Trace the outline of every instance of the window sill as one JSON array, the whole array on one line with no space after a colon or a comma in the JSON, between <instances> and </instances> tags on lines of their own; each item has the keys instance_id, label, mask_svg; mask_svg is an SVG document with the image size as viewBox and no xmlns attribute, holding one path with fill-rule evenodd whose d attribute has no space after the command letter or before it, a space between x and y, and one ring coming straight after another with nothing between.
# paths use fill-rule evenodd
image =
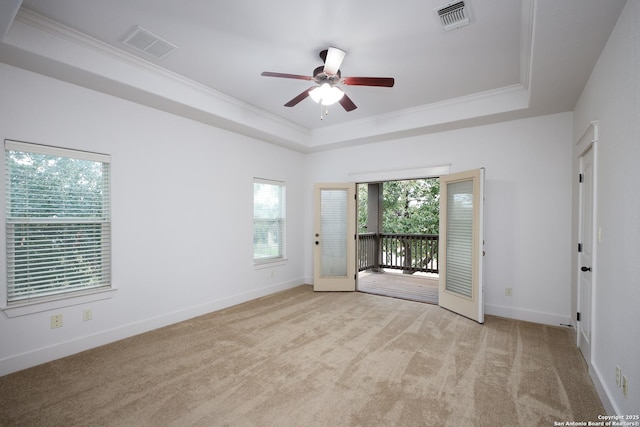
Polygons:
<instances>
[{"instance_id":1,"label":"window sill","mask_svg":"<svg viewBox=\"0 0 640 427\"><path fill-rule=\"evenodd\" d=\"M254 262L254 269L257 270L267 268L276 267L281 266L286 264L288 260L285 258L280 258L275 260L260 262Z\"/></svg>"},{"instance_id":2,"label":"window sill","mask_svg":"<svg viewBox=\"0 0 640 427\"><path fill-rule=\"evenodd\" d=\"M98 289L81 292L77 292L67 295L60 295L47 298L39 298L35 300L17 303L4 307L0 308L0 311L4 312L6 316L10 318L58 309L65 307L84 304L96 301L108 299L113 297L117 289L111 288L105 289Z\"/></svg>"}]
</instances>

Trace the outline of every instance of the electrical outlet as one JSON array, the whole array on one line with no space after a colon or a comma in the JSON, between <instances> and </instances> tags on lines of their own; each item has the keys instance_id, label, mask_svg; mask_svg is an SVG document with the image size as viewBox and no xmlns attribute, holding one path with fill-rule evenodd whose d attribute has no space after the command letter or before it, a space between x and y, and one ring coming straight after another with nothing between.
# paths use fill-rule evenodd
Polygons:
<instances>
[{"instance_id":1,"label":"electrical outlet","mask_svg":"<svg viewBox=\"0 0 640 427\"><path fill-rule=\"evenodd\" d=\"M505 288L505 295L508 296L512 296L512 288Z\"/></svg>"},{"instance_id":2,"label":"electrical outlet","mask_svg":"<svg viewBox=\"0 0 640 427\"><path fill-rule=\"evenodd\" d=\"M83 312L83 320L85 321L92 320L92 309L85 309Z\"/></svg>"},{"instance_id":3,"label":"electrical outlet","mask_svg":"<svg viewBox=\"0 0 640 427\"><path fill-rule=\"evenodd\" d=\"M62 314L59 314L51 316L51 327L52 329L59 328L63 326Z\"/></svg>"},{"instance_id":4,"label":"electrical outlet","mask_svg":"<svg viewBox=\"0 0 640 427\"><path fill-rule=\"evenodd\" d=\"M623 394L626 398L627 397L628 391L628 382L627 377L623 375L622 378L622 388Z\"/></svg>"},{"instance_id":5,"label":"electrical outlet","mask_svg":"<svg viewBox=\"0 0 640 427\"><path fill-rule=\"evenodd\" d=\"M616 385L619 387L621 387L621 370L619 366L616 366Z\"/></svg>"}]
</instances>

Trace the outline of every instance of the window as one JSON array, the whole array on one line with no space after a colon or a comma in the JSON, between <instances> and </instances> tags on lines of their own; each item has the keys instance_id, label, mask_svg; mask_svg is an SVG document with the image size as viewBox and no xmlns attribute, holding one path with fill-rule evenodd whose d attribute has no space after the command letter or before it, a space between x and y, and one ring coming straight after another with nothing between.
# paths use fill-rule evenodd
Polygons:
<instances>
[{"instance_id":1,"label":"window","mask_svg":"<svg viewBox=\"0 0 640 427\"><path fill-rule=\"evenodd\" d=\"M7 304L22 303L43 297L68 297L83 291L110 288L111 284L110 227L110 156L6 140L5 144L7 271Z\"/></svg>"},{"instance_id":2,"label":"window","mask_svg":"<svg viewBox=\"0 0 640 427\"><path fill-rule=\"evenodd\" d=\"M285 254L285 186L283 182L254 178L254 218L253 233L254 263L257 264L276 261L284 259Z\"/></svg>"}]
</instances>

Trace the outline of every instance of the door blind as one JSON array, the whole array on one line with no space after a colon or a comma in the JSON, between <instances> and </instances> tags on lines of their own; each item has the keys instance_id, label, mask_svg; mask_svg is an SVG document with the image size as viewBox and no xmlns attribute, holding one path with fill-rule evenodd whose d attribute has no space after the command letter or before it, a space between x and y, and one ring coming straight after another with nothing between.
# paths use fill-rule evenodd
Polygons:
<instances>
[{"instance_id":1,"label":"door blind","mask_svg":"<svg viewBox=\"0 0 640 427\"><path fill-rule=\"evenodd\" d=\"M473 180L468 180L447 184L447 206L446 239L446 282L445 286L447 290L470 298L472 297L473 273L472 275L473 239Z\"/></svg>"},{"instance_id":2,"label":"door blind","mask_svg":"<svg viewBox=\"0 0 640 427\"><path fill-rule=\"evenodd\" d=\"M321 189L320 222L321 231L319 236L322 240L321 255L321 276L347 276L347 243L346 236L347 232L348 208L348 194L346 190L340 189Z\"/></svg>"}]
</instances>

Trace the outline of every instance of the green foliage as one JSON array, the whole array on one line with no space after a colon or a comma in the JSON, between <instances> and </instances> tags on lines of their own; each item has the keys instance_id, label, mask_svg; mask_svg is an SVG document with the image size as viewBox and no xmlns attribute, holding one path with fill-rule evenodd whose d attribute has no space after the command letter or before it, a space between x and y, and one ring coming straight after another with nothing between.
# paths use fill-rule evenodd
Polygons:
<instances>
[{"instance_id":1,"label":"green foliage","mask_svg":"<svg viewBox=\"0 0 640 427\"><path fill-rule=\"evenodd\" d=\"M273 258L283 256L284 246L284 209L285 187L279 184L271 184L258 182L254 182L254 223L253 227L254 249L254 260L269 258Z\"/></svg>"},{"instance_id":2,"label":"green foliage","mask_svg":"<svg viewBox=\"0 0 640 427\"><path fill-rule=\"evenodd\" d=\"M420 179L418 180L393 181L384 183L383 190L384 198L383 233L439 234L439 179Z\"/></svg>"},{"instance_id":3,"label":"green foliage","mask_svg":"<svg viewBox=\"0 0 640 427\"><path fill-rule=\"evenodd\" d=\"M368 218L367 212L368 198L368 184L357 184L358 209L357 213L358 217L357 221L358 227L358 233L361 234L369 232L366 226Z\"/></svg>"},{"instance_id":4,"label":"green foliage","mask_svg":"<svg viewBox=\"0 0 640 427\"><path fill-rule=\"evenodd\" d=\"M439 234L439 181L436 177L429 179L421 179L397 181L391 181L383 183L384 210L383 215L383 233L429 234ZM372 232L366 228L367 220L368 184L358 184L358 233Z\"/></svg>"},{"instance_id":5,"label":"green foliage","mask_svg":"<svg viewBox=\"0 0 640 427\"><path fill-rule=\"evenodd\" d=\"M105 216L109 213L104 212L103 187L104 183L102 166L99 162L18 151L9 151L9 159L12 199L10 205L10 217L50 218L87 217L93 218Z\"/></svg>"}]
</instances>

